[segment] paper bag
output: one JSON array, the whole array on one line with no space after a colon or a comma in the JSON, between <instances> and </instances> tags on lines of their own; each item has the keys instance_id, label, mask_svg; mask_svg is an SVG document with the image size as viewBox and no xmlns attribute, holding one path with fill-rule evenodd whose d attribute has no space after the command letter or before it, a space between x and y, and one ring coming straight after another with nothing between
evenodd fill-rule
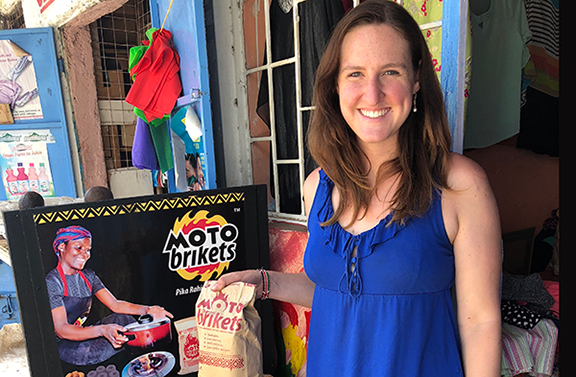
<instances>
[{"instance_id":1,"label":"paper bag","mask_svg":"<svg viewBox=\"0 0 576 377\"><path fill-rule=\"evenodd\" d=\"M207 281L204 285L196 304L196 314L198 333L200 342L199 371L198 377L262 377L262 372L261 320L254 306L255 294L255 285L238 282L229 285L219 292L213 292L210 288L214 281Z\"/></svg>"}]
</instances>

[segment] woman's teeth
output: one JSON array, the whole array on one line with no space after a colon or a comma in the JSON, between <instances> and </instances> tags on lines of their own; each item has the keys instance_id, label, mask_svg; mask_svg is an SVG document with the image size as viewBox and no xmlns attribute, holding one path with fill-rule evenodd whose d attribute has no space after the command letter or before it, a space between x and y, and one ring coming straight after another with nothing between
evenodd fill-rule
<instances>
[{"instance_id":1,"label":"woman's teeth","mask_svg":"<svg viewBox=\"0 0 576 377\"><path fill-rule=\"evenodd\" d=\"M372 118L377 118L382 116L386 114L389 110L389 109L375 111L360 109L361 114L367 117Z\"/></svg>"}]
</instances>

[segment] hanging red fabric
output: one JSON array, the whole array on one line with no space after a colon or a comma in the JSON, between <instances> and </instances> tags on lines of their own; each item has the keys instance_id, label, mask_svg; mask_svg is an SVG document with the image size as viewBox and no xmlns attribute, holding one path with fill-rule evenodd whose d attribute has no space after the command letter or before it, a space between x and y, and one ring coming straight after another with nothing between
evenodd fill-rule
<instances>
[{"instance_id":1,"label":"hanging red fabric","mask_svg":"<svg viewBox=\"0 0 576 377\"><path fill-rule=\"evenodd\" d=\"M130 71L130 75L136 79L126 97L125 101L142 110L147 120L150 121L157 118L161 118L165 115L170 113L175 105L178 98L182 91L182 87L178 73L179 69L179 57L177 53L170 43L171 36L171 32L165 29L154 31L151 45L136 65Z\"/></svg>"}]
</instances>

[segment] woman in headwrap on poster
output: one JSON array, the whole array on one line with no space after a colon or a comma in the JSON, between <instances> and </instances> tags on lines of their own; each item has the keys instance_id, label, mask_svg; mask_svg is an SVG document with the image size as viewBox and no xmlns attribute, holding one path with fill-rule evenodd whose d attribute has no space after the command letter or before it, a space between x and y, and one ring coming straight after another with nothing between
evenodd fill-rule
<instances>
[{"instance_id":1,"label":"woman in headwrap on poster","mask_svg":"<svg viewBox=\"0 0 576 377\"><path fill-rule=\"evenodd\" d=\"M91 255L92 235L87 229L75 225L59 229L52 246L58 258L58 265L46 275L46 280L54 326L61 360L74 365L92 365L105 361L121 350L120 348L128 339L121 333L127 330L123 326L136 321L132 315L150 314L156 319L174 316L162 307L139 305L116 299L112 293L105 287L93 270L83 268ZM90 312L93 295L114 313L89 326L82 327Z\"/></svg>"}]
</instances>

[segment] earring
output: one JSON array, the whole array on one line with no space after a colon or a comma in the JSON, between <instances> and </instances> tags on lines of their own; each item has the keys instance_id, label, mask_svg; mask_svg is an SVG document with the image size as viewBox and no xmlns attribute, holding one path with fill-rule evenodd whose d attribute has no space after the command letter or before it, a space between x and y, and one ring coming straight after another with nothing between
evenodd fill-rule
<instances>
[{"instance_id":1,"label":"earring","mask_svg":"<svg viewBox=\"0 0 576 377\"><path fill-rule=\"evenodd\" d=\"M413 100L413 108L412 110L415 114L417 111L417 106L416 101L417 97L417 93L414 93Z\"/></svg>"}]
</instances>

